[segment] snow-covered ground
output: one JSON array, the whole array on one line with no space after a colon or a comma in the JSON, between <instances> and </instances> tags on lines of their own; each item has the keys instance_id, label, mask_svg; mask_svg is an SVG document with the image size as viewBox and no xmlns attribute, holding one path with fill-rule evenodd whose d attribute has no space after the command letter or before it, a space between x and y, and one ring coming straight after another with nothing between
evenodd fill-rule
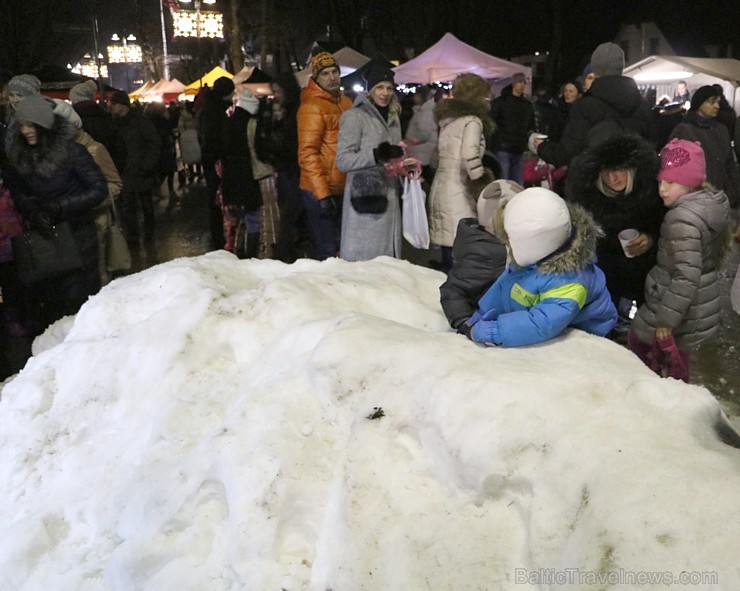
<instances>
[{"instance_id":1,"label":"snow-covered ground","mask_svg":"<svg viewBox=\"0 0 740 591\"><path fill-rule=\"evenodd\" d=\"M240 261L224 251L167 263L111 283L85 305L76 318L59 322L35 342L35 357L2 391L0 449L0 590L220 590L291 591L562 589L654 589L679 588L739 590L737 545L740 534L740 451L719 441L715 428L721 409L707 390L655 376L623 347L575 330L544 345L519 349L483 348L450 331L438 303L441 273L385 257L368 263Z\"/></svg>"}]
</instances>

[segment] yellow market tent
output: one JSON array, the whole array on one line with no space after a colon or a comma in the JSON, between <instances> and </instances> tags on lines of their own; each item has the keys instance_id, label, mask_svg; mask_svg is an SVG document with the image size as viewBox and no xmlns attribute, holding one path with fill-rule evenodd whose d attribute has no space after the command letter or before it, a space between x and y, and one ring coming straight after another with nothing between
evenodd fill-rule
<instances>
[{"instance_id":1,"label":"yellow market tent","mask_svg":"<svg viewBox=\"0 0 740 591\"><path fill-rule=\"evenodd\" d=\"M219 66L216 67L199 79L185 87L184 94L189 95L197 95L201 88L207 85L212 88L217 79L224 76L231 79L233 75Z\"/></svg>"},{"instance_id":2,"label":"yellow market tent","mask_svg":"<svg viewBox=\"0 0 740 591\"><path fill-rule=\"evenodd\" d=\"M155 86L155 83L151 81L147 81L140 87L136 89L129 94L129 98L132 100L137 100L141 98L143 94Z\"/></svg>"}]
</instances>

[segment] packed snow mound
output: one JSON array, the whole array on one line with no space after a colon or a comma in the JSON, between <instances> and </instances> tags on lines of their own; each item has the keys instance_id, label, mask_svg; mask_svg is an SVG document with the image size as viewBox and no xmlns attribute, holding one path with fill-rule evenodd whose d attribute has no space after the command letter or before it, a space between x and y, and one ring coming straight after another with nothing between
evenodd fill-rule
<instances>
[{"instance_id":1,"label":"packed snow mound","mask_svg":"<svg viewBox=\"0 0 740 591\"><path fill-rule=\"evenodd\" d=\"M37 353L2 392L0 450L1 590L312 590L666 589L666 582L699 582L697 589L740 589L736 542L740 537L740 453L716 437L719 406L707 390L654 376L633 354L609 341L574 330L547 344L519 349L483 348L450 331L438 303L441 273L384 257L367 263L243 261L223 252L173 261L111 283L87 303L73 320L53 327L37 344Z\"/></svg>"}]
</instances>

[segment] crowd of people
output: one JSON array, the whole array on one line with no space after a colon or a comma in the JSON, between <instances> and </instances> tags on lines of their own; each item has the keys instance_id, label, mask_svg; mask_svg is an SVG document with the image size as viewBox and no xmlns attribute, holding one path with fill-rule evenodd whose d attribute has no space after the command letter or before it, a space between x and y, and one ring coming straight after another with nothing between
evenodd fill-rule
<instances>
[{"instance_id":1,"label":"crowd of people","mask_svg":"<svg viewBox=\"0 0 740 591\"><path fill-rule=\"evenodd\" d=\"M272 256L289 264L302 257L360 261L382 256L401 257L403 178L420 178L426 192L430 237L442 260L435 265L447 275L440 289L442 306L453 328L479 344L519 346L550 340L569 326L625 343L654 369L688 380L688 350L717 330L719 304L716 272L737 223L740 175L731 140L735 133L735 115L728 113L720 86L705 86L692 90L682 81L676 89L682 112L669 129L644 98L633 79L622 75L625 55L615 43L605 43L596 48L580 79L564 81L555 100L540 88L533 99L526 95L527 76L518 72L496 98L486 80L474 74L457 75L447 96L421 84L409 100L398 100L393 70L375 65L365 73L365 90L350 98L342 89L336 57L323 51L311 57L311 77L302 91L292 72L277 75L271 82L271 96L260 99L223 76L190 103L139 107L121 90L111 94L107 110L96 99L97 86L89 81L72 88L68 102L41 97L39 79L25 74L8 81L9 110L4 127L0 209L5 237L0 263L6 321L20 320L28 291L13 277L10 238L28 228L47 234L61 221L69 222L84 256L83 267L32 286L34 331L75 310L110 278L105 269L105 234L116 202L129 247L154 239L154 194L166 186L171 204L178 198L173 179L180 174L180 184L206 181L212 247L229 249L241 257L259 257L263 198L260 179L274 177L280 218Z\"/></svg>"}]
</instances>

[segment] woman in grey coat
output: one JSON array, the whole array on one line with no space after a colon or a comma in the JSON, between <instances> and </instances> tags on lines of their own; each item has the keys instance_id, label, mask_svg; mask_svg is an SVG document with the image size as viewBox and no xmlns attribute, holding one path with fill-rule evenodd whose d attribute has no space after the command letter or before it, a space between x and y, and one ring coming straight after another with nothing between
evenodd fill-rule
<instances>
[{"instance_id":1,"label":"woman in grey coat","mask_svg":"<svg viewBox=\"0 0 740 591\"><path fill-rule=\"evenodd\" d=\"M384 69L370 70L367 79L368 92L357 97L352 108L341 116L336 157L337 168L348 174L344 192L340 250L342 259L353 261L368 260L383 255L400 258L402 228L399 193L400 184L397 178L388 176L383 165L390 160L403 156L403 149L397 145L401 140L400 107L394 88L393 71Z\"/></svg>"}]
</instances>

